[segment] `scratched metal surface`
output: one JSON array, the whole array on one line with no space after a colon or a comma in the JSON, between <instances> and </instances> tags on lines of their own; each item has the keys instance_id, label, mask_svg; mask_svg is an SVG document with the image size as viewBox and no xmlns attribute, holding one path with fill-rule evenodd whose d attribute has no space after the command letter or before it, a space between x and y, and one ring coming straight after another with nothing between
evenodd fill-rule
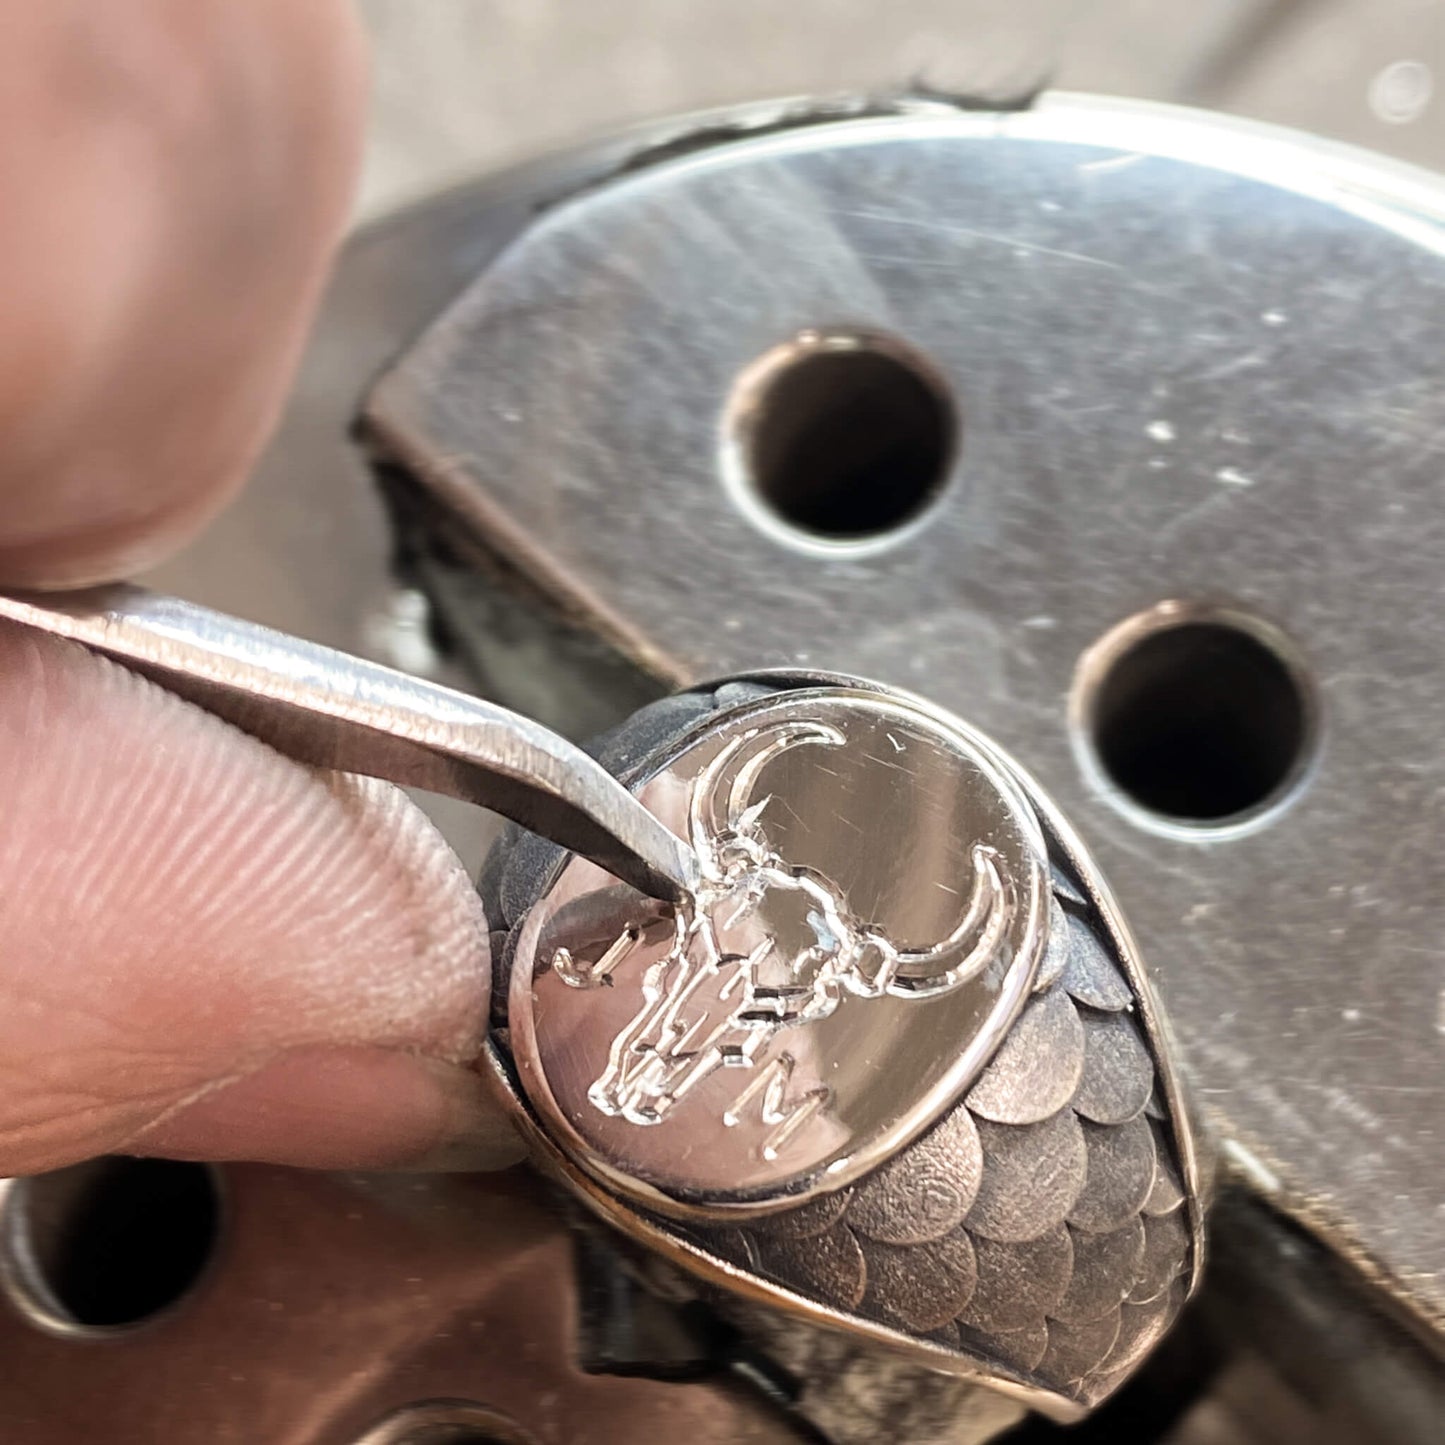
<instances>
[{"instance_id":1,"label":"scratched metal surface","mask_svg":"<svg viewBox=\"0 0 1445 1445\"><path fill-rule=\"evenodd\" d=\"M1445 345L1445 200L1430 178L1284 136L1059 99L1014 119L876 120L827 135L775 137L644 174L551 212L478 281L382 388L375 413L391 444L470 522L661 671L681 680L770 663L833 665L925 691L995 735L1038 775L1094 845L1140 934L1206 1101L1228 1137L1254 1161L1254 1182L1371 1269L1422 1317L1442 1315L1440 931L1445 862L1436 844L1445 779L1434 716L1445 668L1437 583L1445 545L1438 495L1445 403L1434 380ZM1076 762L1064 706L1079 654L1123 616L1176 596L1225 598L1282 627L1302 649L1325 711L1325 742L1311 786L1271 827L1210 844L1143 833L1093 789ZM863 556L823 558L779 545L740 514L719 482L715 422L738 370L798 328L841 321L902 335L932 359L961 400L967 438L947 502L904 543Z\"/></svg>"},{"instance_id":2,"label":"scratched metal surface","mask_svg":"<svg viewBox=\"0 0 1445 1445\"><path fill-rule=\"evenodd\" d=\"M944 89L1002 94L1038 83L1190 103L1306 128L1445 169L1445 0L1200 0L1187 7L1116 0L797 0L781 10L772 0L625 0L580 11L565 0L359 0L373 44L373 93L357 217L373 223L410 201L428 202L405 220L374 225L352 245L278 436L243 497L195 543L153 575L161 588L430 676L439 667L411 598L394 592L380 507L346 439L349 420L369 377L528 217L528 185L543 191L573 183L608 151L592 140L629 124L753 97L896 85L915 76ZM466 860L478 861L494 832L475 811L428 799L426 805ZM528 181L475 184L476 177L521 164ZM441 187L473 181L471 195L438 199ZM534 162L559 146L572 152Z\"/></svg>"}]
</instances>

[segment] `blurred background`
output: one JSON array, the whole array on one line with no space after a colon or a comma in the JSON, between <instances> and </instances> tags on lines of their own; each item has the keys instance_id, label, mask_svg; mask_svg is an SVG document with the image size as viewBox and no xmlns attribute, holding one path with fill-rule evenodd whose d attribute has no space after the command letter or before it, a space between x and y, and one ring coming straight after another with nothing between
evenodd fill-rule
<instances>
[{"instance_id":1,"label":"blurred background","mask_svg":"<svg viewBox=\"0 0 1445 1445\"><path fill-rule=\"evenodd\" d=\"M934 89L1002 97L1044 85L1202 106L1310 130L1445 171L1445 0L786 0L612 0L608 3L541 0L360 0L375 39L375 107L359 214L366 219L455 181L630 122L720 104L794 94L895 87L914 79Z\"/></svg>"}]
</instances>

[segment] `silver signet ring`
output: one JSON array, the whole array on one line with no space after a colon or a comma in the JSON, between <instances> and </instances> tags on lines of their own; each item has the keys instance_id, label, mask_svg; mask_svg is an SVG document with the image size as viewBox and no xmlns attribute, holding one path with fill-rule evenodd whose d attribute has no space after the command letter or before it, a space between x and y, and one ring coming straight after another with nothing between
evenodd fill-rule
<instances>
[{"instance_id":1,"label":"silver signet ring","mask_svg":"<svg viewBox=\"0 0 1445 1445\"><path fill-rule=\"evenodd\" d=\"M915 697L853 678L765 675L657 703L623 729L602 758L697 854L700 872L691 898L678 909L650 901L583 860L551 850L512 849L493 873L490 901L506 931L496 1060L542 1159L611 1224L721 1289L913 1355L919 1363L977 1380L1065 1418L1097 1404L1126 1378L1173 1321L1200 1276L1203 1236L1199 1157L1161 1017L1124 923L1096 869L1039 787L991 741Z\"/></svg>"}]
</instances>

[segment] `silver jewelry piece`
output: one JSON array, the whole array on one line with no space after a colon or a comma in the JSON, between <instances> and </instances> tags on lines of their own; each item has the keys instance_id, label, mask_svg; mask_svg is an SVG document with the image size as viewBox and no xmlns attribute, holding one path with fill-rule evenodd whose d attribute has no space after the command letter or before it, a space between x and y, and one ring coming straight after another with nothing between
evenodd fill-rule
<instances>
[{"instance_id":1,"label":"silver jewelry piece","mask_svg":"<svg viewBox=\"0 0 1445 1445\"><path fill-rule=\"evenodd\" d=\"M1195 1146L1158 1012L1125 927L1094 867L1036 785L988 740L917 699L850 678L774 678L699 718L624 779L654 814L690 843L700 863L696 887L680 906L658 904L573 855L539 877L511 932L505 1064L542 1151L608 1220L713 1283L812 1320L911 1351L923 1364L976 1378L1065 1417L1098 1403L1128 1375L1177 1315L1202 1265L1201 1192Z\"/></svg>"}]
</instances>

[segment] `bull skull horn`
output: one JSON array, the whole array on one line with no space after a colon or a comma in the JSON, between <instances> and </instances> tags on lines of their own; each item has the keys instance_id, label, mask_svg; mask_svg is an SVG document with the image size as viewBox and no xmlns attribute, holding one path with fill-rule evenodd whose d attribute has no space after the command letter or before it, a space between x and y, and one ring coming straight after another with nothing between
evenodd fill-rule
<instances>
[{"instance_id":1,"label":"bull skull horn","mask_svg":"<svg viewBox=\"0 0 1445 1445\"><path fill-rule=\"evenodd\" d=\"M927 948L894 950L890 992L907 998L945 993L979 975L995 959L1011 922L1016 903L1016 891L1003 866L1003 860L993 848L977 843L973 848L974 884L968 908L950 934Z\"/></svg>"},{"instance_id":2,"label":"bull skull horn","mask_svg":"<svg viewBox=\"0 0 1445 1445\"><path fill-rule=\"evenodd\" d=\"M699 776L693 788L689 819L690 839L699 859L711 858L716 838L721 834L745 831L752 820L748 816L756 783L763 770L784 752L808 744L839 746L846 740L839 729L814 722L786 722L745 732L722 748ZM726 791L725 813L721 805Z\"/></svg>"}]
</instances>

